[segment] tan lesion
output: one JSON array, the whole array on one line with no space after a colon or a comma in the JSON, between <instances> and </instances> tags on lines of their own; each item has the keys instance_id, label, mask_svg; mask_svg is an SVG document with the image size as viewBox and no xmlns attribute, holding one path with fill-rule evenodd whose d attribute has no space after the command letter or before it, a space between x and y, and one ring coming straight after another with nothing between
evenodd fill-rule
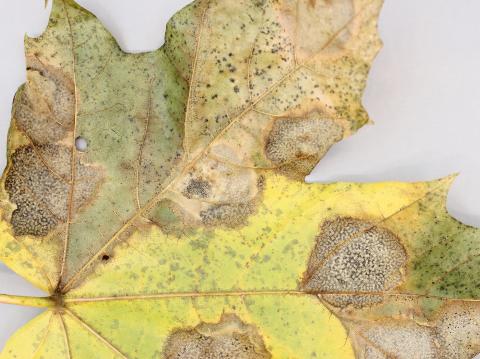
<instances>
[{"instance_id":1,"label":"tan lesion","mask_svg":"<svg viewBox=\"0 0 480 359\"><path fill-rule=\"evenodd\" d=\"M311 254L301 287L307 292L314 293L329 292L333 294L324 294L320 297L337 307L344 308L350 306L357 308L379 304L384 301L383 293L389 291L402 283L407 259L407 254L399 238L392 232L369 221L355 218L340 217L335 219L328 220L323 223L319 234L316 239L316 244ZM344 293L336 296L335 292Z\"/></svg>"},{"instance_id":2,"label":"tan lesion","mask_svg":"<svg viewBox=\"0 0 480 359\"><path fill-rule=\"evenodd\" d=\"M421 359L448 359L452 358L465 359L471 359L480 352L480 344L478 340L480 333L480 305L479 301L452 300L445 298L438 298L438 305L433 314L425 312L422 306L422 301L427 301L429 297L419 296L414 300L406 295L392 298L376 309L348 310L331 307L333 313L339 317L348 331L350 340L354 347L357 357L361 359L389 359L393 358L404 359L416 358Z\"/></svg>"},{"instance_id":3,"label":"tan lesion","mask_svg":"<svg viewBox=\"0 0 480 359\"><path fill-rule=\"evenodd\" d=\"M186 226L220 226L237 227L246 224L249 216L254 214L263 189L263 177L255 169L239 167L220 161L214 158L205 156L194 165L185 175L179 183L170 189L164 196L172 203L175 212ZM222 144L221 148L216 148L216 151L234 155L233 149Z\"/></svg>"},{"instance_id":4,"label":"tan lesion","mask_svg":"<svg viewBox=\"0 0 480 359\"><path fill-rule=\"evenodd\" d=\"M343 128L334 120L326 118L318 113L312 113L303 118L281 118L274 121L271 129L266 139L264 148L266 156L277 167L279 172L293 178L302 180L307 175L308 175L321 158L323 157L333 144L341 140L343 136Z\"/></svg>"},{"instance_id":5,"label":"tan lesion","mask_svg":"<svg viewBox=\"0 0 480 359\"><path fill-rule=\"evenodd\" d=\"M16 125L30 137L34 143L41 144L54 143L66 138L72 127L74 120L74 103L75 99L73 82L62 70L43 63L35 56L27 56L27 81L23 88L20 89L15 98L13 113Z\"/></svg>"},{"instance_id":6,"label":"tan lesion","mask_svg":"<svg viewBox=\"0 0 480 359\"><path fill-rule=\"evenodd\" d=\"M349 323L349 336L355 347L359 358L364 359L389 359L393 358L404 359L410 359L414 358L423 359L447 358L442 356L442 352L438 345L434 328L427 325L423 325L404 319L398 319L396 320L382 320L375 322Z\"/></svg>"},{"instance_id":7,"label":"tan lesion","mask_svg":"<svg viewBox=\"0 0 480 359\"><path fill-rule=\"evenodd\" d=\"M478 339L480 336L480 303L476 302L460 302L449 303L439 316L436 325L440 343L443 349L444 358L470 359L480 353L480 343Z\"/></svg>"},{"instance_id":8,"label":"tan lesion","mask_svg":"<svg viewBox=\"0 0 480 359\"><path fill-rule=\"evenodd\" d=\"M20 236L29 235L36 237L46 237L60 225L75 220L73 216L69 216L70 207L74 214L91 202L103 181L104 173L100 166L86 163L83 155L72 159L73 143L73 130L75 119L75 88L73 80L59 68L44 63L33 53L27 56L27 82L16 94L13 107L13 120L10 133L8 166L3 178L5 190L12 208L9 212L11 216L9 220L15 234ZM74 178L77 186L72 187Z\"/></svg>"},{"instance_id":9,"label":"tan lesion","mask_svg":"<svg viewBox=\"0 0 480 359\"><path fill-rule=\"evenodd\" d=\"M265 359L272 357L265 346L263 339L258 332L255 326L242 322L240 318L234 314L223 314L218 323L201 323L194 328L178 329L170 334L163 350L163 354L164 358L173 359L187 358L204 359Z\"/></svg>"},{"instance_id":10,"label":"tan lesion","mask_svg":"<svg viewBox=\"0 0 480 359\"><path fill-rule=\"evenodd\" d=\"M18 147L12 155L8 169L5 176L5 189L9 197L9 200L14 206L10 221L16 235L31 235L41 237L46 236L59 225L67 221L67 216L69 196L69 184L58 178L54 173L66 174L70 172L70 151L66 146L52 145L40 145L35 152L32 146L26 146ZM103 178L103 171L98 166L86 165L80 162L76 166L77 185L72 200L73 209L77 212L90 201L98 190ZM36 151L41 151L49 156L50 165L56 172L49 170L39 158Z\"/></svg>"}]
</instances>

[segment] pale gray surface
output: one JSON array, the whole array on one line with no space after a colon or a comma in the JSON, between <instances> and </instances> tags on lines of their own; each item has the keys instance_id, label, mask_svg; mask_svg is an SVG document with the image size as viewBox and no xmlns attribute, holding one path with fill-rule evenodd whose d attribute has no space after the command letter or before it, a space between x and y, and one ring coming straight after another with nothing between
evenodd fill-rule
<instances>
[{"instance_id":1,"label":"pale gray surface","mask_svg":"<svg viewBox=\"0 0 480 359\"><path fill-rule=\"evenodd\" d=\"M480 107L477 103L480 97L480 45L478 41L480 2L475 0L387 0L382 14L380 27L385 46L374 65L365 97L365 103L376 125L363 128L358 134L334 147L308 179L322 181L341 180L367 181L400 180L409 181L433 179L454 172L461 172L450 194L448 205L452 214L467 223L480 226L480 167L477 157L480 152ZM25 80L25 64L23 56L23 36L26 31L31 35L40 35L47 21L48 11L43 10L43 0L0 0L0 168L5 165L5 140L9 122L11 102L16 89ZM96 14L105 24L126 51L144 51L158 48L162 43L165 24L171 15L189 0L81 0L77 1ZM38 310L0 305L0 349L14 331L35 315ZM41 293L0 264L0 293L39 295Z\"/></svg>"}]
</instances>

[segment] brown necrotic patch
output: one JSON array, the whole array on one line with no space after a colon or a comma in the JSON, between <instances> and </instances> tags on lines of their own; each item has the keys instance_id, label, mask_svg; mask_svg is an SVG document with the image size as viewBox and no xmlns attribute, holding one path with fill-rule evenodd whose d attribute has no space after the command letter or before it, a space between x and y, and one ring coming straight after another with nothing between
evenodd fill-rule
<instances>
[{"instance_id":1,"label":"brown necrotic patch","mask_svg":"<svg viewBox=\"0 0 480 359\"><path fill-rule=\"evenodd\" d=\"M11 158L11 163L7 171L5 182L5 188L9 196L10 201L16 206L11 215L11 224L16 235L22 235L45 236L58 225L66 221L68 212L71 186L71 149L58 145L40 145L35 147L31 145L17 148ZM72 206L74 212L89 201L96 191L101 180L101 172L99 168L83 164L79 161L77 165L76 183Z\"/></svg>"},{"instance_id":2,"label":"brown necrotic patch","mask_svg":"<svg viewBox=\"0 0 480 359\"><path fill-rule=\"evenodd\" d=\"M243 323L236 315L230 314L224 314L218 323L213 324L203 323L192 329L181 329L174 332L168 338L164 351L164 357L168 359L256 359L271 358L271 354L266 349L262 338L254 326Z\"/></svg>"},{"instance_id":3,"label":"brown necrotic patch","mask_svg":"<svg viewBox=\"0 0 480 359\"><path fill-rule=\"evenodd\" d=\"M222 144L215 147L216 153L205 156L198 161L179 183L169 196L170 201L175 204L174 210L175 218L180 217L185 226L195 227L199 225L211 227L215 226L238 227L247 223L248 219L256 210L263 191L264 177L251 168L236 165L216 157L235 158L236 152L229 146ZM162 211L163 216L169 212Z\"/></svg>"},{"instance_id":4,"label":"brown necrotic patch","mask_svg":"<svg viewBox=\"0 0 480 359\"><path fill-rule=\"evenodd\" d=\"M441 358L436 339L432 328L418 325L412 322L400 322L396 323L381 322L368 328L362 328L361 331L353 333L354 340L363 343L359 346L364 348L362 358L367 359L388 359L392 358L405 359L419 358L424 359L432 359Z\"/></svg>"},{"instance_id":5,"label":"brown necrotic patch","mask_svg":"<svg viewBox=\"0 0 480 359\"><path fill-rule=\"evenodd\" d=\"M252 201L245 203L215 205L201 212L200 215L203 223L208 226L214 226L222 224L225 224L230 227L237 227L245 224L248 217L254 213L256 209L256 205L254 201Z\"/></svg>"},{"instance_id":6,"label":"brown necrotic patch","mask_svg":"<svg viewBox=\"0 0 480 359\"><path fill-rule=\"evenodd\" d=\"M183 194L185 197L190 199L193 198L207 198L209 195L211 190L211 186L210 182L207 181L200 178L196 179L192 178L185 189L184 188Z\"/></svg>"},{"instance_id":7,"label":"brown necrotic patch","mask_svg":"<svg viewBox=\"0 0 480 359\"><path fill-rule=\"evenodd\" d=\"M54 143L66 137L72 129L74 121L75 99L73 82L60 70L44 64L34 57L27 57L27 82L15 97L13 113L17 127L27 134L35 143L40 144Z\"/></svg>"},{"instance_id":8,"label":"brown necrotic patch","mask_svg":"<svg viewBox=\"0 0 480 359\"><path fill-rule=\"evenodd\" d=\"M256 212L259 200L263 191L264 183L264 177L259 175L256 179L256 186L253 192L251 189L248 194L243 197L239 197L239 200L229 203L217 204L208 206L208 207L200 212L201 221L204 225L209 226L225 225L232 228L240 227L247 224L248 218Z\"/></svg>"},{"instance_id":9,"label":"brown necrotic patch","mask_svg":"<svg viewBox=\"0 0 480 359\"><path fill-rule=\"evenodd\" d=\"M334 143L338 142L343 137L343 130L342 126L332 119L323 118L316 113L312 113L308 118L283 118L275 120L271 130L266 140L265 151L267 158L278 168L280 172L294 178L302 179L311 172L311 171L318 162L326 153Z\"/></svg>"},{"instance_id":10,"label":"brown necrotic patch","mask_svg":"<svg viewBox=\"0 0 480 359\"><path fill-rule=\"evenodd\" d=\"M457 302L450 305L445 309L437 323L437 330L439 341L443 351L441 358L472 359L480 352L480 307L479 303L473 302Z\"/></svg>"},{"instance_id":11,"label":"brown necrotic patch","mask_svg":"<svg viewBox=\"0 0 480 359\"><path fill-rule=\"evenodd\" d=\"M340 293L338 294L324 294L323 298L334 305L342 307L349 305L361 307L383 301L381 294L375 295L375 293L387 291L399 285L402 280L402 274L407 258L406 252L396 235L386 229L377 226L365 220L350 218L338 218L333 220L328 220L321 226L321 232L316 239L316 244L308 264L308 268L303 283L303 289L313 293Z\"/></svg>"}]
</instances>

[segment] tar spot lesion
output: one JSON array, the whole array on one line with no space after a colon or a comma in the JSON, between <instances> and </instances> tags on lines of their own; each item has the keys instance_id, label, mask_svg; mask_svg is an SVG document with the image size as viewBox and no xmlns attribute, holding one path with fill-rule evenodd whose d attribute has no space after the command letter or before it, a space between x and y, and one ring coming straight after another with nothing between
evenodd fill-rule
<instances>
[{"instance_id":1,"label":"tar spot lesion","mask_svg":"<svg viewBox=\"0 0 480 359\"><path fill-rule=\"evenodd\" d=\"M67 216L70 197L71 149L61 145L40 145L35 147L31 145L17 148L11 157L11 162L7 170L5 180L5 189L9 196L9 200L15 207L11 215L11 222L15 235L22 235L45 236L59 225L67 220ZM93 197L101 182L102 172L98 167L85 165L79 161L76 167L77 171L77 178L72 206L74 214ZM49 162L47 166L44 159L48 158Z\"/></svg>"},{"instance_id":2,"label":"tar spot lesion","mask_svg":"<svg viewBox=\"0 0 480 359\"><path fill-rule=\"evenodd\" d=\"M342 126L332 119L325 118L316 113L313 113L304 118L280 118L275 121L265 143L265 153L267 157L273 164L277 166L279 172L294 178L303 178L308 175L321 158L323 157L333 144L341 140L343 136L343 130Z\"/></svg>"},{"instance_id":3,"label":"tar spot lesion","mask_svg":"<svg viewBox=\"0 0 480 359\"><path fill-rule=\"evenodd\" d=\"M321 231L316 240L316 244L310 258L302 286L304 290L314 293L341 293L341 295L329 294L321 295L324 299L337 306L344 307L350 305L361 307L374 304L382 301L384 297L372 293L388 291L399 285L402 281L407 259L407 254L398 237L390 231L365 220L345 217L326 221L321 227ZM359 293L368 293L363 296Z\"/></svg>"},{"instance_id":4,"label":"tar spot lesion","mask_svg":"<svg viewBox=\"0 0 480 359\"><path fill-rule=\"evenodd\" d=\"M271 355L266 348L262 338L255 327L241 321L239 317L233 314L224 314L218 323L211 324L207 323L202 323L191 329L180 329L173 332L167 340L164 350L164 357L168 359L264 359L271 358Z\"/></svg>"}]
</instances>

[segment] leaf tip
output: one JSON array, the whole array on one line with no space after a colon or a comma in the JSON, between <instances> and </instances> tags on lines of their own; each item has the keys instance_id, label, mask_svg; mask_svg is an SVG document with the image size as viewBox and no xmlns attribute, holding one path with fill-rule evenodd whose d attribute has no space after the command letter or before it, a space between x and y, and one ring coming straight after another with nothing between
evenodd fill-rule
<instances>
[{"instance_id":1,"label":"leaf tip","mask_svg":"<svg viewBox=\"0 0 480 359\"><path fill-rule=\"evenodd\" d=\"M440 181L444 182L446 185L446 186L448 190L457 178L458 177L459 177L461 173L459 172L455 172L441 179Z\"/></svg>"}]
</instances>

